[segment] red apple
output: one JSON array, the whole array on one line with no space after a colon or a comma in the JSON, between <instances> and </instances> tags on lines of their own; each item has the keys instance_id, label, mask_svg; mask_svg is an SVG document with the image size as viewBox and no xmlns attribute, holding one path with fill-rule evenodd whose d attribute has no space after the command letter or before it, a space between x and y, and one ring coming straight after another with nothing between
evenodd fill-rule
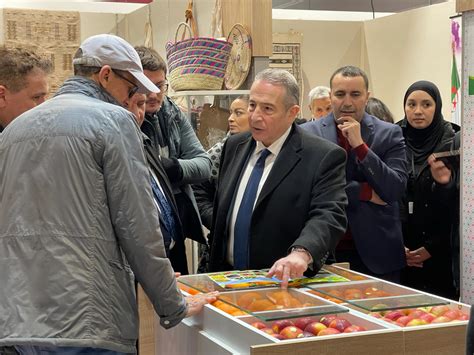
<instances>
[{"instance_id":1,"label":"red apple","mask_svg":"<svg viewBox=\"0 0 474 355\"><path fill-rule=\"evenodd\" d=\"M428 323L431 323L436 317L436 316L430 313L426 313L422 315L418 318L424 320Z\"/></svg>"},{"instance_id":2,"label":"red apple","mask_svg":"<svg viewBox=\"0 0 474 355\"><path fill-rule=\"evenodd\" d=\"M286 339L292 339L304 337L303 332L304 331L295 326L288 326L281 330L280 335L281 335Z\"/></svg>"},{"instance_id":3,"label":"red apple","mask_svg":"<svg viewBox=\"0 0 474 355\"><path fill-rule=\"evenodd\" d=\"M366 330L366 328L361 326L356 325L352 325L348 327L344 330L344 333L348 333L364 331Z\"/></svg>"},{"instance_id":4,"label":"red apple","mask_svg":"<svg viewBox=\"0 0 474 355\"><path fill-rule=\"evenodd\" d=\"M444 313L448 312L450 310L448 306L446 305L442 305L438 306L434 306L431 310L432 315L433 314L437 317L444 315Z\"/></svg>"},{"instance_id":5,"label":"red apple","mask_svg":"<svg viewBox=\"0 0 474 355\"><path fill-rule=\"evenodd\" d=\"M329 326L329 325L332 321L333 320L337 318L335 315L327 315L320 318L319 322L323 324L327 327Z\"/></svg>"},{"instance_id":6,"label":"red apple","mask_svg":"<svg viewBox=\"0 0 474 355\"><path fill-rule=\"evenodd\" d=\"M447 317L453 320L458 318L461 314L458 310L452 309L454 310L450 310L444 313L443 316Z\"/></svg>"},{"instance_id":7,"label":"red apple","mask_svg":"<svg viewBox=\"0 0 474 355\"><path fill-rule=\"evenodd\" d=\"M396 320L396 324L403 326L407 326L405 325L413 319L411 316L403 316L401 317Z\"/></svg>"},{"instance_id":8,"label":"red apple","mask_svg":"<svg viewBox=\"0 0 474 355\"><path fill-rule=\"evenodd\" d=\"M395 311L391 311L386 314L385 313L385 318L387 318L395 321L399 318L405 315L404 314L404 313L399 310L393 310Z\"/></svg>"},{"instance_id":9,"label":"red apple","mask_svg":"<svg viewBox=\"0 0 474 355\"><path fill-rule=\"evenodd\" d=\"M397 322L388 318L384 317L383 317L379 319L389 323L396 324L397 324Z\"/></svg>"},{"instance_id":10,"label":"red apple","mask_svg":"<svg viewBox=\"0 0 474 355\"><path fill-rule=\"evenodd\" d=\"M272 328L275 334L276 333L280 333L283 328L290 326L294 326L294 323L290 320L285 319L283 320L278 320L273 323Z\"/></svg>"},{"instance_id":11,"label":"red apple","mask_svg":"<svg viewBox=\"0 0 474 355\"><path fill-rule=\"evenodd\" d=\"M420 318L421 315L426 314L426 312L418 309L415 310L409 313L409 317L410 315L413 319L417 319Z\"/></svg>"},{"instance_id":12,"label":"red apple","mask_svg":"<svg viewBox=\"0 0 474 355\"><path fill-rule=\"evenodd\" d=\"M341 318L336 318L329 324L329 328L334 328L342 332L348 327L352 325L348 320Z\"/></svg>"},{"instance_id":13,"label":"red apple","mask_svg":"<svg viewBox=\"0 0 474 355\"><path fill-rule=\"evenodd\" d=\"M325 325L319 322L313 322L309 324L308 324L304 330L305 332L309 332L313 334L314 335L318 335L318 333L322 330L327 328Z\"/></svg>"},{"instance_id":14,"label":"red apple","mask_svg":"<svg viewBox=\"0 0 474 355\"><path fill-rule=\"evenodd\" d=\"M404 314L404 315L408 316L413 310L414 312L414 309L408 308L404 309L401 309L401 310Z\"/></svg>"},{"instance_id":15,"label":"red apple","mask_svg":"<svg viewBox=\"0 0 474 355\"><path fill-rule=\"evenodd\" d=\"M260 329L267 328L267 326L262 322L257 321L257 322L252 323L251 326L256 327L254 328Z\"/></svg>"},{"instance_id":16,"label":"red apple","mask_svg":"<svg viewBox=\"0 0 474 355\"><path fill-rule=\"evenodd\" d=\"M431 324L444 323L450 322L453 320L445 316L440 316L436 318L431 322Z\"/></svg>"},{"instance_id":17,"label":"red apple","mask_svg":"<svg viewBox=\"0 0 474 355\"><path fill-rule=\"evenodd\" d=\"M462 313L457 319L457 320L461 320L461 321L465 320L469 320L469 315L467 314Z\"/></svg>"},{"instance_id":18,"label":"red apple","mask_svg":"<svg viewBox=\"0 0 474 355\"><path fill-rule=\"evenodd\" d=\"M273 337L280 340L284 340L285 339L282 335L274 333L270 335L274 336Z\"/></svg>"},{"instance_id":19,"label":"red apple","mask_svg":"<svg viewBox=\"0 0 474 355\"><path fill-rule=\"evenodd\" d=\"M315 335L313 333L304 331L303 334L303 335L305 338L308 337L314 337Z\"/></svg>"},{"instance_id":20,"label":"red apple","mask_svg":"<svg viewBox=\"0 0 474 355\"><path fill-rule=\"evenodd\" d=\"M299 328L303 330L305 330L306 326L311 323L316 321L312 318L308 317L302 317L304 318L300 318L294 321L294 325Z\"/></svg>"},{"instance_id":21,"label":"red apple","mask_svg":"<svg viewBox=\"0 0 474 355\"><path fill-rule=\"evenodd\" d=\"M413 326L417 326L429 324L426 321L418 318L414 318L416 319L413 319L406 324L407 327Z\"/></svg>"},{"instance_id":22,"label":"red apple","mask_svg":"<svg viewBox=\"0 0 474 355\"><path fill-rule=\"evenodd\" d=\"M381 303L379 304L377 304L371 307L371 311L380 313L383 316L390 311L388 310L384 310L390 307L385 304Z\"/></svg>"},{"instance_id":23,"label":"red apple","mask_svg":"<svg viewBox=\"0 0 474 355\"><path fill-rule=\"evenodd\" d=\"M270 328L261 328L260 330L268 334L272 335L277 334Z\"/></svg>"},{"instance_id":24,"label":"red apple","mask_svg":"<svg viewBox=\"0 0 474 355\"><path fill-rule=\"evenodd\" d=\"M371 312L369 313L368 314L368 315L376 318L382 318L382 315L378 312Z\"/></svg>"},{"instance_id":25,"label":"red apple","mask_svg":"<svg viewBox=\"0 0 474 355\"><path fill-rule=\"evenodd\" d=\"M336 334L340 334L340 331L334 328L328 328L321 330L318 334L318 336L331 335Z\"/></svg>"}]
</instances>

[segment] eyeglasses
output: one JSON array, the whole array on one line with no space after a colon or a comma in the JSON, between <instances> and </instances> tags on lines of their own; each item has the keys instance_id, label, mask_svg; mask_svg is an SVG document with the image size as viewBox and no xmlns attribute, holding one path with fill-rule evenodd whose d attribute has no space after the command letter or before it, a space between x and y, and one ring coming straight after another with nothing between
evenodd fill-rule
<instances>
[{"instance_id":1,"label":"eyeglasses","mask_svg":"<svg viewBox=\"0 0 474 355\"><path fill-rule=\"evenodd\" d=\"M112 68L112 72L120 78L126 81L132 85L134 86L128 90L128 97L129 99L133 97L136 92L138 91L139 87L133 82L122 75L117 71L113 69Z\"/></svg>"},{"instance_id":2,"label":"eyeglasses","mask_svg":"<svg viewBox=\"0 0 474 355\"><path fill-rule=\"evenodd\" d=\"M165 80L165 81L158 83L154 84L159 88L160 91L164 93L168 91L169 85L168 81Z\"/></svg>"}]
</instances>

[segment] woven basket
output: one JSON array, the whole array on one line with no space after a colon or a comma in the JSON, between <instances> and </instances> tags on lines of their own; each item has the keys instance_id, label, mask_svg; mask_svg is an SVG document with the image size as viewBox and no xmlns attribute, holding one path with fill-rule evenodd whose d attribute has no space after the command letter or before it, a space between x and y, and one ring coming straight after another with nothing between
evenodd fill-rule
<instances>
[{"instance_id":1,"label":"woven basket","mask_svg":"<svg viewBox=\"0 0 474 355\"><path fill-rule=\"evenodd\" d=\"M227 65L232 47L232 44L226 41L206 37L190 38L179 41L177 39L179 29L184 26L191 35L191 30L186 23L180 23L176 31L174 42L168 42L166 45L166 51L169 70L169 82L174 91L191 90L218 90L222 89L225 74Z\"/></svg>"}]
</instances>

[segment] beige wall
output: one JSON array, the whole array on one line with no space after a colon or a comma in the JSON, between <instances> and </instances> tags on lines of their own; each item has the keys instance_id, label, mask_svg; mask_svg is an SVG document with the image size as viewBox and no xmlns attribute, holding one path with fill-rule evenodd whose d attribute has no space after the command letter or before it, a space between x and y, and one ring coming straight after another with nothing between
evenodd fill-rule
<instances>
[{"instance_id":1,"label":"beige wall","mask_svg":"<svg viewBox=\"0 0 474 355\"><path fill-rule=\"evenodd\" d=\"M451 120L450 107L451 69L451 26L449 17L455 15L455 2L448 2L369 21L364 23L367 46L367 65L370 69L373 95L383 100L394 114L395 120L403 119L403 96L409 85L418 80L428 80L433 82L439 87L443 102L443 112L445 119Z\"/></svg>"},{"instance_id":2,"label":"beige wall","mask_svg":"<svg viewBox=\"0 0 474 355\"><path fill-rule=\"evenodd\" d=\"M303 117L307 118L311 117L308 107L307 95L312 87L320 85L324 85L329 86L329 79L332 72L340 66L351 64L361 66L361 61L363 37L363 22L312 21L273 20L273 33L281 33L293 31L303 33L303 39L301 48L303 77Z\"/></svg>"},{"instance_id":3,"label":"beige wall","mask_svg":"<svg viewBox=\"0 0 474 355\"><path fill-rule=\"evenodd\" d=\"M273 20L273 32L288 32L292 30L303 33L302 58L304 85L303 91L304 97L303 117L309 117L307 94L312 87L319 85L327 85L331 73L340 66L349 64L359 66L368 73L370 81L370 89L373 95L381 99L387 104L397 120L403 118L403 96L409 85L417 80L423 79L433 81L440 89L443 101L443 112L446 119L450 120L450 86L451 64L450 16L455 15L455 2L448 2L363 22L305 21Z\"/></svg>"},{"instance_id":4,"label":"beige wall","mask_svg":"<svg viewBox=\"0 0 474 355\"><path fill-rule=\"evenodd\" d=\"M350 64L359 66L369 73L371 92L388 104L397 121L403 116L403 95L409 85L416 80L425 79L430 80L437 84L441 91L444 104L443 112L446 119L450 119L450 75L451 63L450 40L450 22L449 17L455 14L455 2L448 2L368 21L360 22L272 20L273 32L283 33L293 31L303 33L302 51L303 87L303 117L309 117L307 95L310 89L317 85L328 85L329 77L336 68ZM81 14L81 34L82 40L96 33L115 33L125 38L135 45L142 45L145 40L145 25L150 11L152 20L154 47L165 58L165 43L174 37L176 27L184 18L184 12L187 6L187 0L155 0L151 5L142 7L130 4L105 3L89 3ZM198 21L199 35L204 36L210 35L210 24L215 0L200 0L195 2L195 14ZM62 8L57 4L42 7L47 9L68 10L77 9L87 5L79 3L66 3L70 8ZM0 15L0 29L3 26ZM0 30L0 40L4 38Z\"/></svg>"}]
</instances>

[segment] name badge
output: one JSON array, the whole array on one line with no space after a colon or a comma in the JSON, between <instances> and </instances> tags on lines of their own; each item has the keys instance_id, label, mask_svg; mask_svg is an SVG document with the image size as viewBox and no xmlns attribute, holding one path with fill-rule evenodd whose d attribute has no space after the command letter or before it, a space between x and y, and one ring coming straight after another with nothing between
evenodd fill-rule
<instances>
[{"instance_id":1,"label":"name badge","mask_svg":"<svg viewBox=\"0 0 474 355\"><path fill-rule=\"evenodd\" d=\"M413 214L414 207L414 203L411 201L409 201L408 204L408 212L409 214Z\"/></svg>"}]
</instances>

